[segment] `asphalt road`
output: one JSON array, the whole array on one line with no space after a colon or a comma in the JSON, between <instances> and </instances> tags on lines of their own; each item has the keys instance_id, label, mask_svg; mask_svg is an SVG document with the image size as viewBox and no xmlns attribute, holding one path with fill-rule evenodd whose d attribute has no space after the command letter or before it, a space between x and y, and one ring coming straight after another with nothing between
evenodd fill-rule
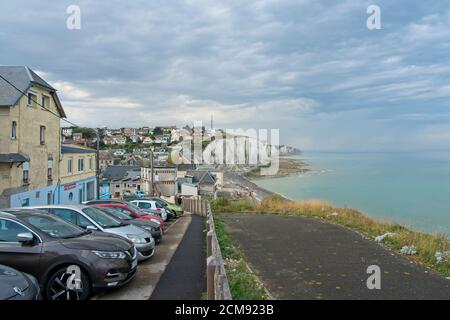
<instances>
[{"instance_id":1,"label":"asphalt road","mask_svg":"<svg viewBox=\"0 0 450 320\"><path fill-rule=\"evenodd\" d=\"M192 220L184 236L161 277L150 299L153 300L197 300L201 299L203 292L206 292L206 277L205 273L206 269L205 227L204 220L201 216L192 215Z\"/></svg>"},{"instance_id":2,"label":"asphalt road","mask_svg":"<svg viewBox=\"0 0 450 320\"><path fill-rule=\"evenodd\" d=\"M450 299L450 281L427 269L416 265L406 258L383 248L379 245L344 227L328 224L316 219L270 215L244 214L221 215L228 228L233 239L242 250L251 266L275 298L282 299ZM366 283L368 278L367 269L369 265L378 265L381 270L381 289L368 290Z\"/></svg>"}]
</instances>

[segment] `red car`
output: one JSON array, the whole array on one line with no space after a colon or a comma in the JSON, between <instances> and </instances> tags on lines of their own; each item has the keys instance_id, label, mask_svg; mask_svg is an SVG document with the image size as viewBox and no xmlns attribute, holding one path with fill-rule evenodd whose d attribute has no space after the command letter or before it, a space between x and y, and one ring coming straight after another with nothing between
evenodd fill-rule
<instances>
[{"instance_id":1,"label":"red car","mask_svg":"<svg viewBox=\"0 0 450 320\"><path fill-rule=\"evenodd\" d=\"M90 203L88 204L92 206L107 207L112 207L128 215L133 218L139 218L137 219L156 221L161 224L160 225L162 230L164 230L165 226L164 227L164 222L160 217L153 215L147 213L143 211L138 207L133 205L134 204L128 204L116 202L112 202L110 203Z\"/></svg>"}]
</instances>

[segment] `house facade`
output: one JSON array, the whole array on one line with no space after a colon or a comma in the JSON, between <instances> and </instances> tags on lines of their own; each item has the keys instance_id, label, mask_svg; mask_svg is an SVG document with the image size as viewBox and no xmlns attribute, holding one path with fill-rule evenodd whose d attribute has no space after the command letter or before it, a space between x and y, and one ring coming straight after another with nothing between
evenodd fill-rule
<instances>
[{"instance_id":1,"label":"house facade","mask_svg":"<svg viewBox=\"0 0 450 320\"><path fill-rule=\"evenodd\" d=\"M0 78L0 207L10 207L49 204L54 203L60 177L59 166L61 142L60 135L60 119L66 117L65 113L54 88L29 68L24 66L0 66L0 74L10 82L9 84ZM21 92L15 89L11 84L17 87Z\"/></svg>"},{"instance_id":2,"label":"house facade","mask_svg":"<svg viewBox=\"0 0 450 320\"><path fill-rule=\"evenodd\" d=\"M68 145L62 145L61 150L60 175L60 183L58 195L58 203L65 204L78 204L84 201L92 200L97 198L96 160L96 151L92 149L82 148L78 146Z\"/></svg>"}]
</instances>

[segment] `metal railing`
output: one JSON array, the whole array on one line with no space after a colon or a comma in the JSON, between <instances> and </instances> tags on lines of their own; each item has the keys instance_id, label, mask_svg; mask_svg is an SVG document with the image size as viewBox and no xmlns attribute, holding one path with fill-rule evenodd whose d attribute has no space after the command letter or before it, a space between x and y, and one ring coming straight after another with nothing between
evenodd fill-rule
<instances>
[{"instance_id":1,"label":"metal railing","mask_svg":"<svg viewBox=\"0 0 450 320\"><path fill-rule=\"evenodd\" d=\"M232 300L230 289L222 255L215 228L214 219L209 201L195 198L183 199L183 210L206 217L207 221L207 234L206 238L207 244L207 259L206 263L207 285L207 296L208 300Z\"/></svg>"}]
</instances>

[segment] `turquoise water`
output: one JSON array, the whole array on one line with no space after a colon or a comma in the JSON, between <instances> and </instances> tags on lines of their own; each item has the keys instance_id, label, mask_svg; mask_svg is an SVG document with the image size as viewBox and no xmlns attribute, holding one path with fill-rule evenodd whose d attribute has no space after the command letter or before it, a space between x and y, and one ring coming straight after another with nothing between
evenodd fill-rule
<instances>
[{"instance_id":1,"label":"turquoise water","mask_svg":"<svg viewBox=\"0 0 450 320\"><path fill-rule=\"evenodd\" d=\"M334 206L357 208L373 217L385 219L392 222L397 222L414 229L432 232L439 232L450 233L450 152L398 153L334 153L320 152L310 153L306 152L296 158L304 159L311 166L312 172L290 177L256 180L255 183L267 189L284 195L292 199L321 199L330 201Z\"/></svg>"}]
</instances>

